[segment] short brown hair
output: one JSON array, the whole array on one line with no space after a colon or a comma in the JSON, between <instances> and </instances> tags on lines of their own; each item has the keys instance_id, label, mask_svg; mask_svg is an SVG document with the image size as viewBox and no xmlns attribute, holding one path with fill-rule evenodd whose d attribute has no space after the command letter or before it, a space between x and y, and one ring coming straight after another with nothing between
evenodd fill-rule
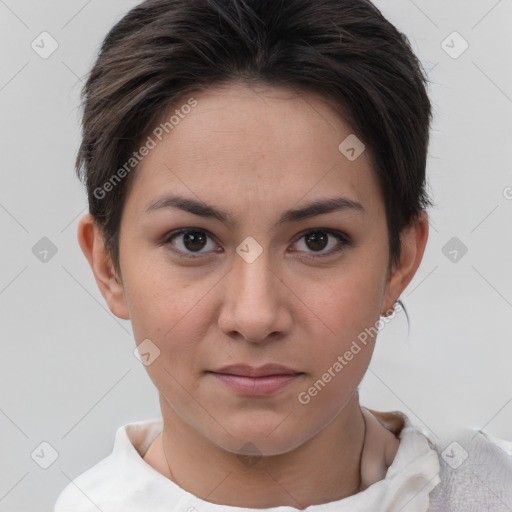
<instances>
[{"instance_id":1,"label":"short brown hair","mask_svg":"<svg viewBox=\"0 0 512 512\"><path fill-rule=\"evenodd\" d=\"M431 202L425 189L425 171L432 112L426 89L427 78L405 35L398 31L369 0L147 0L129 11L108 33L82 92L83 108L82 128L83 136L76 163L77 174L87 186L89 210L101 228L115 267L119 274L119 230L123 206L134 172L127 173L103 194L98 192L133 155L164 113L182 98L218 85L234 82L257 83L294 88L301 92L315 92L328 100L369 151L385 205L389 235L390 265L400 261L400 234Z\"/></svg>"}]
</instances>

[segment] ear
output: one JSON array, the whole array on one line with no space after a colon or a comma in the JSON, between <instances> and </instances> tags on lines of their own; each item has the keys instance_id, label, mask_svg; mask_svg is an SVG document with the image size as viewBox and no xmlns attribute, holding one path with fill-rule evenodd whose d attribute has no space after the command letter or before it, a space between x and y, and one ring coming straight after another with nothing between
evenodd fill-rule
<instances>
[{"instance_id":1,"label":"ear","mask_svg":"<svg viewBox=\"0 0 512 512\"><path fill-rule=\"evenodd\" d=\"M386 284L385 295L383 303L383 316L391 311L395 303L403 291L413 278L422 260L428 238L429 227L428 222L428 217L425 211L422 211L413 225L404 229L401 234L401 256L399 265L395 267L389 276Z\"/></svg>"},{"instance_id":2,"label":"ear","mask_svg":"<svg viewBox=\"0 0 512 512\"><path fill-rule=\"evenodd\" d=\"M92 269L97 284L111 312L116 316L122 319L129 319L129 313L126 302L124 292L124 288L121 280L115 271L113 263L109 252L105 245L103 236L99 228L91 214L87 214L79 220L77 236L80 246Z\"/></svg>"}]
</instances>

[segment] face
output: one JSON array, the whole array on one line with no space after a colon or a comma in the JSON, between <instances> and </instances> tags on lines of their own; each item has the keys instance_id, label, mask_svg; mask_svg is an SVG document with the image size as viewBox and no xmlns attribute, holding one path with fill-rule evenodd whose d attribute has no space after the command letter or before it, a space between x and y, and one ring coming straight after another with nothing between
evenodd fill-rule
<instances>
[{"instance_id":1,"label":"face","mask_svg":"<svg viewBox=\"0 0 512 512\"><path fill-rule=\"evenodd\" d=\"M299 96L291 91L261 86L256 90L233 84L193 96L198 103L143 160L137 170L124 207L120 231L120 264L125 308L133 326L136 344L148 339L161 353L146 369L160 394L162 405L217 446L236 453L250 442L263 454L278 454L293 450L316 435L340 414L357 389L370 361L375 342L370 336L361 343L361 333L377 324L386 302L389 252L384 206L367 151L351 162L338 147L352 132L321 98L311 95ZM246 365L257 369L268 364L279 364L297 373L291 376L253 379L218 375L227 365ZM338 209L298 212L311 204L336 199ZM193 211L185 200L204 203L209 207ZM171 196L183 198L180 208L178 200L165 200Z\"/></svg>"}]
</instances>

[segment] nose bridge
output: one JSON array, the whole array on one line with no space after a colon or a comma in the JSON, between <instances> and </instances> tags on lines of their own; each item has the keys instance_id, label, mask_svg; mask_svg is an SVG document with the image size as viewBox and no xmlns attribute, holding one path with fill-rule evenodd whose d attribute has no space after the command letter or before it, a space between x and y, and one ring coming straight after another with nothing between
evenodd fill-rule
<instances>
[{"instance_id":1,"label":"nose bridge","mask_svg":"<svg viewBox=\"0 0 512 512\"><path fill-rule=\"evenodd\" d=\"M235 260L234 277L235 287L239 286L238 293L238 299L250 302L253 298L257 303L264 298L267 303L271 302L276 291L273 282L276 278L271 267L271 256L269 250L260 245L255 239L248 237L237 249L237 256Z\"/></svg>"},{"instance_id":2,"label":"nose bridge","mask_svg":"<svg viewBox=\"0 0 512 512\"><path fill-rule=\"evenodd\" d=\"M224 296L220 323L220 327L228 334L238 333L248 340L254 342L266 340L271 333L284 331L289 328L286 318L290 315L285 314L279 302L281 295L279 288L282 284L276 275L276 270L272 267L271 254L253 239L245 241L238 247L234 262L234 267L228 276L227 288Z\"/></svg>"}]
</instances>

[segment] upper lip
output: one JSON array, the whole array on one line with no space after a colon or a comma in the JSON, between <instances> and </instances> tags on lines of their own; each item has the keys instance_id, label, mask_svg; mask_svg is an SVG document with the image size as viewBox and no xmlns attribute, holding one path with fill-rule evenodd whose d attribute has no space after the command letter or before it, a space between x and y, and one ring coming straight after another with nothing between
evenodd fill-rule
<instances>
[{"instance_id":1,"label":"upper lip","mask_svg":"<svg viewBox=\"0 0 512 512\"><path fill-rule=\"evenodd\" d=\"M295 374L304 373L285 366L277 364L268 364L258 367L253 367L249 365L241 364L236 364L234 365L230 365L214 371L214 373L218 373L252 377L258 377L274 375Z\"/></svg>"}]
</instances>

